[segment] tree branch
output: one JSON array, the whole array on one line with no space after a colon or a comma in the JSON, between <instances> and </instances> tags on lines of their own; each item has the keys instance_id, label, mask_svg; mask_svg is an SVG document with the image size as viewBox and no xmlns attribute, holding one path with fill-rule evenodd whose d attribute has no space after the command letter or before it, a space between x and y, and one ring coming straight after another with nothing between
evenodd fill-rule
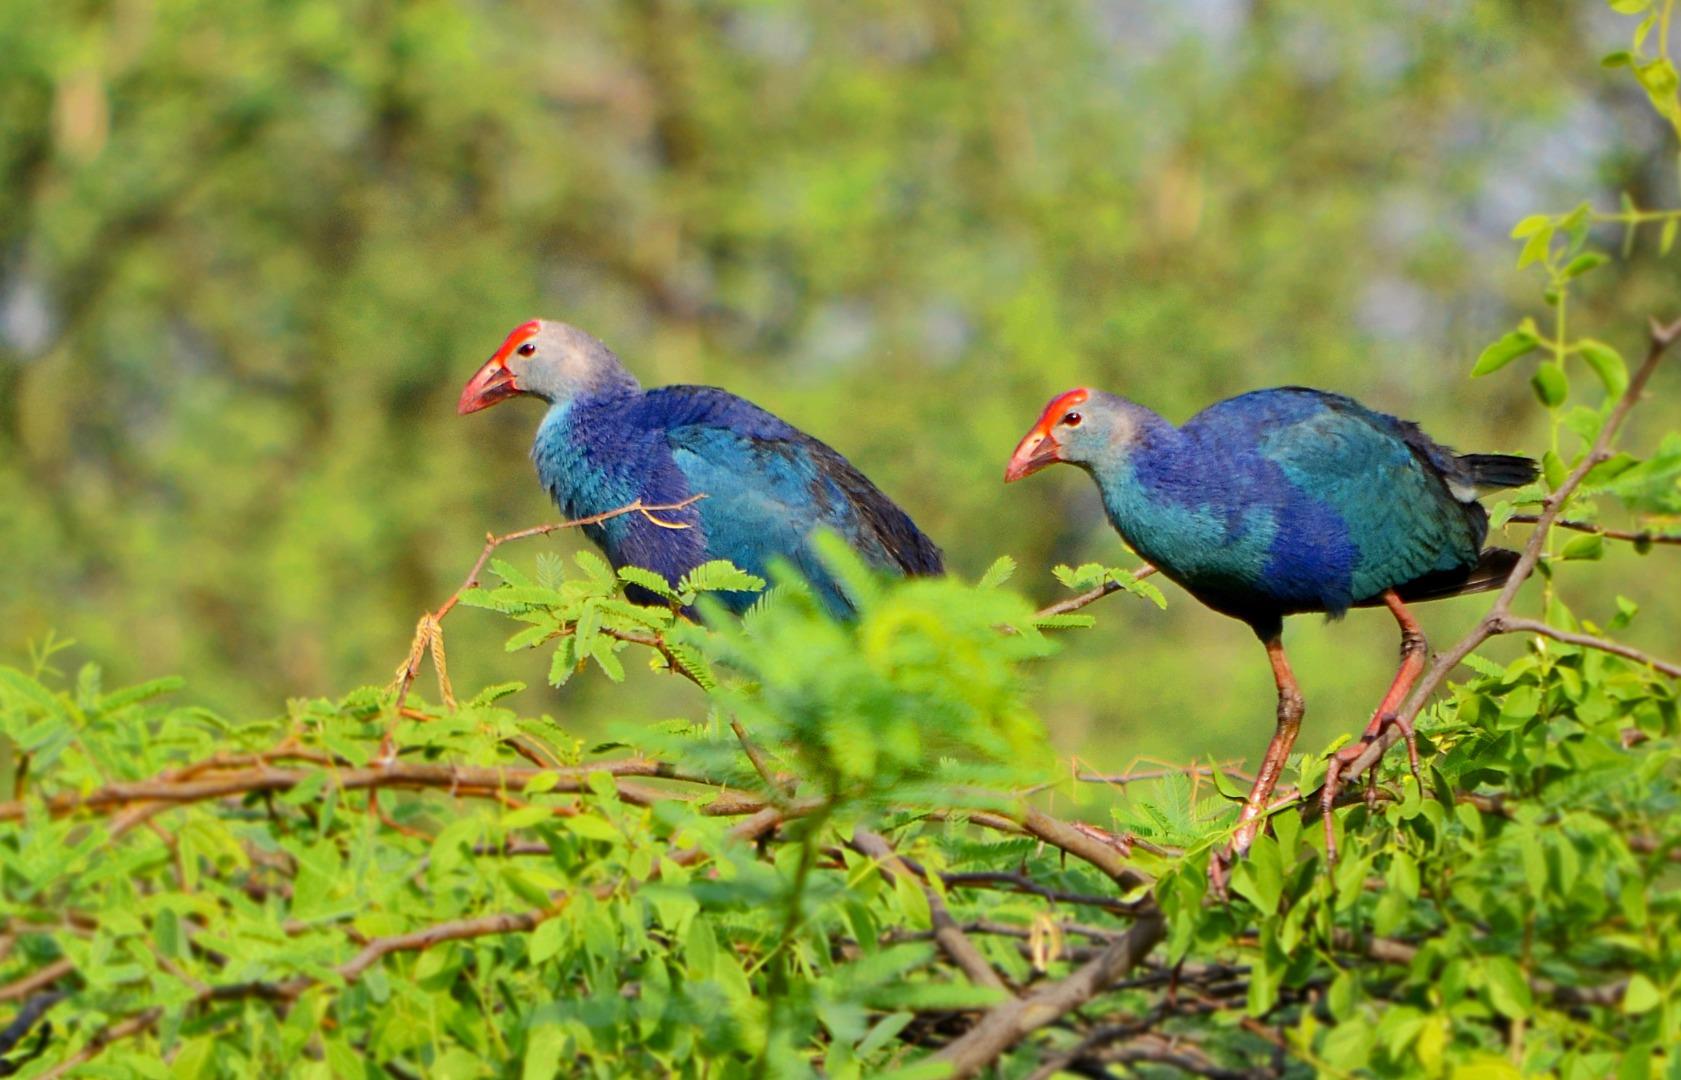
<instances>
[{"instance_id":1,"label":"tree branch","mask_svg":"<svg viewBox=\"0 0 1681 1080\"><path fill-rule=\"evenodd\" d=\"M1609 653L1646 665L1671 678L1681 678L1681 665L1657 659L1631 647L1612 640L1560 629L1538 620L1504 614L1493 619L1490 631L1495 634L1527 633L1550 638L1565 643Z\"/></svg>"},{"instance_id":2,"label":"tree branch","mask_svg":"<svg viewBox=\"0 0 1681 1080\"><path fill-rule=\"evenodd\" d=\"M1593 468L1610 457L1610 447L1669 346L1681 337L1681 319L1665 326L1654 319L1650 323L1649 345L1646 357L1610 413L1590 449L1555 490L1545 498L1531 534L1505 584L1488 613L1468 633L1434 661L1399 711L1402 724L1410 724L1456 666L1487 640L1508 617L1520 587L1541 559L1549 534L1570 499ZM1377 764L1389 747L1403 737L1400 723L1387 726L1344 770L1345 775L1356 776Z\"/></svg>"},{"instance_id":3,"label":"tree branch","mask_svg":"<svg viewBox=\"0 0 1681 1080\"><path fill-rule=\"evenodd\" d=\"M1681 534L1653 532L1649 530L1634 531L1609 528L1590 522L1559 518L1551 523L1553 527L1597 535L1609 539L1632 542L1638 544L1681 545ZM1540 520L1540 515L1524 514L1514 514L1507 519L1506 524L1537 524Z\"/></svg>"},{"instance_id":4,"label":"tree branch","mask_svg":"<svg viewBox=\"0 0 1681 1080\"><path fill-rule=\"evenodd\" d=\"M1105 581L1104 583L1082 594L1047 605L1034 613L1033 619L1037 620L1074 612L1116 592L1123 591L1126 587L1116 581ZM1142 580L1157 573L1157 568L1146 563L1133 572L1134 581Z\"/></svg>"},{"instance_id":5,"label":"tree branch","mask_svg":"<svg viewBox=\"0 0 1681 1080\"><path fill-rule=\"evenodd\" d=\"M859 826L854 831L850 846L875 862L880 870L887 875L909 878L923 891L929 905L934 939L948 956L974 985L988 987L1010 996L1011 991L1003 979L976 947L953 917L940 894L902 860L883 836Z\"/></svg>"},{"instance_id":6,"label":"tree branch","mask_svg":"<svg viewBox=\"0 0 1681 1080\"><path fill-rule=\"evenodd\" d=\"M962 1078L976 1075L1031 1033L1053 1023L1085 1004L1143 961L1148 954L1165 936L1166 923L1159 912L1151 910L1098 956L1067 977L1022 997L1014 998L991 1008L973 1028L935 1054L934 1059L951 1065L950 1077Z\"/></svg>"},{"instance_id":7,"label":"tree branch","mask_svg":"<svg viewBox=\"0 0 1681 1080\"><path fill-rule=\"evenodd\" d=\"M505 543L604 522L623 515L638 513L665 527L682 529L689 526L667 522L653 516L657 512L673 512L683 510L706 497L703 493L673 503L645 504L639 499L627 505L599 514L566 521L530 527L499 535L487 534L485 544L463 582L439 608L423 615L418 624L409 655L397 671L394 715L399 715L428 650L432 653L446 701L453 704L443 657L441 641L441 622L459 602L463 594L480 586L480 576L492 553Z\"/></svg>"}]
</instances>

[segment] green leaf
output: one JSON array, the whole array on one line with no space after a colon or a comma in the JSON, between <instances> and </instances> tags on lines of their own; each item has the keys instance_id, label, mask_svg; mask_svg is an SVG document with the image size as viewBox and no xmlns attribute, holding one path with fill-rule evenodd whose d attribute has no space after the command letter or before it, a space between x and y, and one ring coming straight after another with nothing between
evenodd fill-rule
<instances>
[{"instance_id":1,"label":"green leaf","mask_svg":"<svg viewBox=\"0 0 1681 1080\"><path fill-rule=\"evenodd\" d=\"M1559 557L1565 560L1578 560L1589 561L1602 559L1604 552L1604 541L1601 535L1594 533L1588 533L1572 537L1564 546Z\"/></svg>"},{"instance_id":2,"label":"green leaf","mask_svg":"<svg viewBox=\"0 0 1681 1080\"><path fill-rule=\"evenodd\" d=\"M619 578L629 584L636 585L668 600L678 600L678 595L663 576L651 570L636 566L625 566L618 569Z\"/></svg>"},{"instance_id":3,"label":"green leaf","mask_svg":"<svg viewBox=\"0 0 1681 1080\"><path fill-rule=\"evenodd\" d=\"M1569 467L1555 451L1549 449L1542 454L1542 473L1549 489L1556 489L1564 483L1569 473Z\"/></svg>"},{"instance_id":4,"label":"green leaf","mask_svg":"<svg viewBox=\"0 0 1681 1080\"><path fill-rule=\"evenodd\" d=\"M562 824L567 830L584 839L588 840L618 843L623 839L623 834L607 820L597 815L584 813L561 819Z\"/></svg>"},{"instance_id":5,"label":"green leaf","mask_svg":"<svg viewBox=\"0 0 1681 1080\"><path fill-rule=\"evenodd\" d=\"M1283 881L1282 858L1275 840L1263 834L1256 837L1246 858L1239 862L1232 876L1231 889L1247 899L1262 913L1268 915L1275 913L1282 895Z\"/></svg>"},{"instance_id":6,"label":"green leaf","mask_svg":"<svg viewBox=\"0 0 1681 1080\"><path fill-rule=\"evenodd\" d=\"M1001 555L992 563L976 584L981 588L996 588L1004 584L1013 574L1017 567L1016 561L1008 555Z\"/></svg>"},{"instance_id":7,"label":"green leaf","mask_svg":"<svg viewBox=\"0 0 1681 1080\"><path fill-rule=\"evenodd\" d=\"M1478 358L1471 372L1472 377L1480 377L1496 371L1531 351L1538 345L1538 338L1532 333L1521 328L1509 332L1485 348Z\"/></svg>"},{"instance_id":8,"label":"green leaf","mask_svg":"<svg viewBox=\"0 0 1681 1080\"><path fill-rule=\"evenodd\" d=\"M602 671L612 682L623 683L625 676L623 664L618 655L619 650L623 647L622 643L608 637L600 636L593 643L590 650L590 655Z\"/></svg>"},{"instance_id":9,"label":"green leaf","mask_svg":"<svg viewBox=\"0 0 1681 1080\"><path fill-rule=\"evenodd\" d=\"M565 943L565 927L559 918L550 918L538 925L529 937L529 959L532 964L540 964L557 955Z\"/></svg>"},{"instance_id":10,"label":"green leaf","mask_svg":"<svg viewBox=\"0 0 1681 1080\"><path fill-rule=\"evenodd\" d=\"M1520 1019L1528 1016L1533 1006L1531 991L1522 971L1512 959L1505 956L1497 955L1485 958L1483 965L1483 974L1491 1005L1504 1015L1513 1019Z\"/></svg>"},{"instance_id":11,"label":"green leaf","mask_svg":"<svg viewBox=\"0 0 1681 1080\"><path fill-rule=\"evenodd\" d=\"M1565 279L1572 279L1580 276L1610 261L1610 257L1602 253L1589 251L1576 256L1565 266L1561 273Z\"/></svg>"},{"instance_id":12,"label":"green leaf","mask_svg":"<svg viewBox=\"0 0 1681 1080\"><path fill-rule=\"evenodd\" d=\"M1584 339L1578 343L1578 349L1585 362L1590 366L1605 387L1609 397L1619 398L1627 388L1629 381L1627 366L1623 358L1615 348L1593 339Z\"/></svg>"},{"instance_id":13,"label":"green leaf","mask_svg":"<svg viewBox=\"0 0 1681 1080\"><path fill-rule=\"evenodd\" d=\"M716 591L748 591L755 592L763 590L766 583L763 579L738 568L726 560L712 560L697 566L682 578L678 587L679 591L696 593Z\"/></svg>"},{"instance_id":14,"label":"green leaf","mask_svg":"<svg viewBox=\"0 0 1681 1080\"><path fill-rule=\"evenodd\" d=\"M1640 1014L1651 1010L1662 1004L1663 997L1658 987L1644 974L1636 973L1630 979L1621 1004L1622 1010L1629 1014Z\"/></svg>"},{"instance_id":15,"label":"green leaf","mask_svg":"<svg viewBox=\"0 0 1681 1080\"><path fill-rule=\"evenodd\" d=\"M1556 363L1549 361L1538 366L1531 380L1531 384L1540 402L1549 408L1555 408L1563 404L1568 395L1568 380L1562 368Z\"/></svg>"},{"instance_id":16,"label":"green leaf","mask_svg":"<svg viewBox=\"0 0 1681 1080\"><path fill-rule=\"evenodd\" d=\"M1554 231L1553 226L1549 224L1528 237L1520 251L1516 268L1520 270L1534 263L1545 260L1549 253Z\"/></svg>"}]
</instances>

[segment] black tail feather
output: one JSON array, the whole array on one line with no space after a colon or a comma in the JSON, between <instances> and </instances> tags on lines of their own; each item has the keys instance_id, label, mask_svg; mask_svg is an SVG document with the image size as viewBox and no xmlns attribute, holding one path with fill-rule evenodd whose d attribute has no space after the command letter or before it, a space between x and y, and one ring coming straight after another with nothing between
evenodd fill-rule
<instances>
[{"instance_id":1,"label":"black tail feather","mask_svg":"<svg viewBox=\"0 0 1681 1080\"><path fill-rule=\"evenodd\" d=\"M1396 591L1403 602L1419 602L1495 590L1503 587L1520 559L1519 553L1505 548L1492 547L1483 550L1477 564L1467 570L1447 573L1432 573L1396 587ZM1355 606L1362 607L1382 606L1383 602L1381 595L1358 602Z\"/></svg>"},{"instance_id":2,"label":"black tail feather","mask_svg":"<svg viewBox=\"0 0 1681 1080\"><path fill-rule=\"evenodd\" d=\"M1535 480L1539 473L1538 463L1530 458L1516 455L1494 454L1469 454L1457 456L1457 464L1465 470L1477 486L1489 488L1510 488L1523 486Z\"/></svg>"}]
</instances>

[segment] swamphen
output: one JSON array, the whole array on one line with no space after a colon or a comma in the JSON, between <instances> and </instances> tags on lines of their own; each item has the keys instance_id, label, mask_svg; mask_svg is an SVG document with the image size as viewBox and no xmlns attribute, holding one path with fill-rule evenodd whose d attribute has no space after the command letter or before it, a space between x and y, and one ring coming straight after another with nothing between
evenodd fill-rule
<instances>
[{"instance_id":1,"label":"swamphen","mask_svg":"<svg viewBox=\"0 0 1681 1080\"><path fill-rule=\"evenodd\" d=\"M806 578L829 609L842 617L852 611L846 593L810 547L813 530L826 527L842 537L870 564L888 573L930 575L942 573L942 553L906 514L836 451L757 406L720 388L673 385L646 391L602 342L578 328L557 321L535 320L517 327L464 387L457 408L464 415L526 393L550 403L531 450L539 478L563 513L572 519L604 514L640 500L645 506L670 505L702 493L706 498L679 510L621 515L584 528L615 567L633 565L656 571L672 583L700 563L721 558L761 577L778 557L787 560ZM740 591L716 594L732 612L748 608L756 594Z\"/></svg>"},{"instance_id":2,"label":"swamphen","mask_svg":"<svg viewBox=\"0 0 1681 1080\"><path fill-rule=\"evenodd\" d=\"M1517 560L1516 552L1483 546L1489 524L1478 493L1530 483L1538 471L1534 460L1510 455L1459 455L1433 441L1414 424L1364 407L1348 397L1306 388L1287 387L1251 392L1214 404L1177 427L1142 405L1101 391L1076 388L1053 399L1013 453L1004 477L1010 483L1058 461L1079 465L1095 479L1111 524L1139 555L1207 606L1247 623L1265 644L1278 688L1277 726L1233 837L1234 852L1247 851L1299 728L1305 706L1281 644L1282 616L1311 611L1338 617L1352 606L1386 606L1401 626L1401 667L1364 733L1370 741L1389 723L1425 665L1426 641L1405 603L1485 590L1502 585ZM1359 742L1333 757L1323 795L1328 856L1335 855L1330 816L1339 774L1365 747ZM1415 777L1418 753L1409 724L1403 728ZM1219 883L1224 858L1212 870Z\"/></svg>"}]
</instances>

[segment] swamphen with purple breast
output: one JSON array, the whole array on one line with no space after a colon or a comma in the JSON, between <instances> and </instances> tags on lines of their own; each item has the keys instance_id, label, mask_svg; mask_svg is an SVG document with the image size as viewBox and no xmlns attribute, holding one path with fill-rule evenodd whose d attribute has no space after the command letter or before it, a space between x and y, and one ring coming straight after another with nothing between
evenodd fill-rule
<instances>
[{"instance_id":1,"label":"swamphen with purple breast","mask_svg":"<svg viewBox=\"0 0 1681 1080\"><path fill-rule=\"evenodd\" d=\"M1241 855L1253 840L1300 725L1305 706L1280 641L1283 616L1316 611L1336 618L1354 606L1386 606L1398 622L1402 636L1400 669L1365 731L1368 741L1388 726L1425 665L1426 640L1405 604L1500 587L1517 561L1516 552L1483 546L1489 524L1479 493L1529 483L1538 473L1534 460L1510 455L1459 455L1433 441L1413 423L1369 409L1348 397L1307 388L1287 387L1251 392L1214 404L1179 427L1130 400L1082 387L1056 397L1017 447L1004 475L1008 484L1058 461L1079 465L1096 480L1110 523L1141 557L1210 608L1247 623L1266 646L1278 692L1276 729L1239 819L1232 850ZM1336 857L1330 815L1340 772L1365 748L1364 741L1345 748L1330 760L1323 798L1328 858ZM1403 726L1415 777L1418 751L1410 725ZM1211 869L1219 885L1226 860L1220 856Z\"/></svg>"},{"instance_id":2,"label":"swamphen with purple breast","mask_svg":"<svg viewBox=\"0 0 1681 1080\"><path fill-rule=\"evenodd\" d=\"M784 559L804 576L827 607L842 618L852 612L851 600L811 547L812 533L823 527L837 533L870 565L888 574L931 575L942 573L942 553L906 514L836 451L757 406L720 388L675 385L646 391L603 343L575 326L536 319L517 327L465 386L457 409L463 416L524 393L550 403L531 450L539 478L563 513L573 519L605 514L639 501L645 506L670 506L699 494L706 497L682 509L615 516L584 529L615 567L636 566L657 572L674 584L685 573L708 560L723 559L763 578L774 560ZM742 612L756 599L751 591L715 593L732 612Z\"/></svg>"}]
</instances>

